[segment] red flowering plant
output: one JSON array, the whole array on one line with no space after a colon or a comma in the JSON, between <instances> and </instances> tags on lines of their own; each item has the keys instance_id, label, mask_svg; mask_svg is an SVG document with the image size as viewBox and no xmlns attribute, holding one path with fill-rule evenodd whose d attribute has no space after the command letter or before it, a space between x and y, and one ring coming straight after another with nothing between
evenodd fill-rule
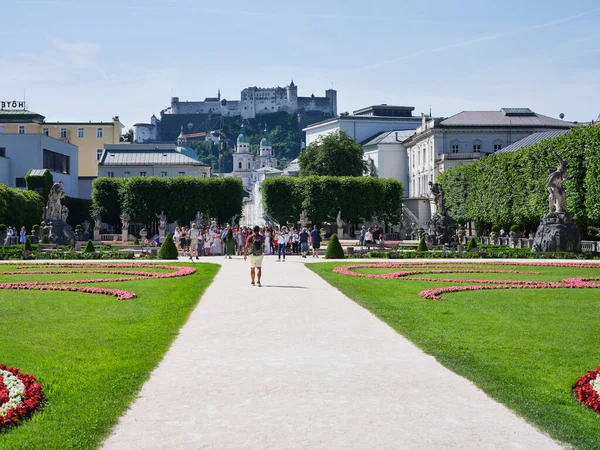
<instances>
[{"instance_id":1,"label":"red flowering plant","mask_svg":"<svg viewBox=\"0 0 600 450\"><path fill-rule=\"evenodd\" d=\"M593 410L600 415L600 365L595 370L591 370L578 380L574 388L574 395L580 402Z\"/></svg>"},{"instance_id":2,"label":"red flowering plant","mask_svg":"<svg viewBox=\"0 0 600 450\"><path fill-rule=\"evenodd\" d=\"M18 272L0 272L0 275L47 274L64 274L91 273L125 275L118 278L105 278L73 280L48 281L9 283L0 283L0 289L35 290L49 290L101 294L115 296L119 300L128 300L137 297L134 292L117 289L73 286L83 284L121 282L148 279L161 279L187 276L196 272L196 268L186 267L136 263L128 264L99 264L95 263L89 264L58 263L60 264L25 264L17 266ZM175 270L169 273L134 271L115 270L125 268L148 268L170 270ZM97 269L81 271L77 269L91 269Z\"/></svg>"},{"instance_id":3,"label":"red flowering plant","mask_svg":"<svg viewBox=\"0 0 600 450\"><path fill-rule=\"evenodd\" d=\"M18 368L13 368L7 367L3 364L0 364L0 432L17 425L30 417L37 410L42 407L43 395L41 384L37 382L35 377L32 375L21 373Z\"/></svg>"}]
</instances>

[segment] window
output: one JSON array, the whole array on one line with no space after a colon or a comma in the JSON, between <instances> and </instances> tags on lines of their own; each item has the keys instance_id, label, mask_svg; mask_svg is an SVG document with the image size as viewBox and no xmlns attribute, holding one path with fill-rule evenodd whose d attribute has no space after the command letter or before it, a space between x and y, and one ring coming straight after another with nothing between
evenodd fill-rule
<instances>
[{"instance_id":1,"label":"window","mask_svg":"<svg viewBox=\"0 0 600 450\"><path fill-rule=\"evenodd\" d=\"M2 147L0 147L0 157L1 157L5 158L6 156L6 148Z\"/></svg>"},{"instance_id":2,"label":"window","mask_svg":"<svg viewBox=\"0 0 600 450\"><path fill-rule=\"evenodd\" d=\"M494 151L496 151L502 149L503 145L501 141L495 141L493 147Z\"/></svg>"},{"instance_id":3,"label":"window","mask_svg":"<svg viewBox=\"0 0 600 450\"><path fill-rule=\"evenodd\" d=\"M248 169L252 168L251 167L251 163L249 161L248 163Z\"/></svg>"},{"instance_id":4,"label":"window","mask_svg":"<svg viewBox=\"0 0 600 450\"><path fill-rule=\"evenodd\" d=\"M185 176L185 172L178 172L178 176Z\"/></svg>"},{"instance_id":5,"label":"window","mask_svg":"<svg viewBox=\"0 0 600 450\"><path fill-rule=\"evenodd\" d=\"M101 148L97 148L96 152L97 160L99 161L101 158L103 151L103 149Z\"/></svg>"},{"instance_id":6,"label":"window","mask_svg":"<svg viewBox=\"0 0 600 450\"><path fill-rule=\"evenodd\" d=\"M167 172L160 172L160 177L167 177Z\"/></svg>"},{"instance_id":7,"label":"window","mask_svg":"<svg viewBox=\"0 0 600 450\"><path fill-rule=\"evenodd\" d=\"M452 141L450 146L451 148L451 152L454 153L458 153L459 151L459 145L460 145L458 141Z\"/></svg>"},{"instance_id":8,"label":"window","mask_svg":"<svg viewBox=\"0 0 600 450\"><path fill-rule=\"evenodd\" d=\"M146 176L146 172L140 172L140 175L141 177L145 177Z\"/></svg>"},{"instance_id":9,"label":"window","mask_svg":"<svg viewBox=\"0 0 600 450\"><path fill-rule=\"evenodd\" d=\"M21 134L25 134L25 127L24 125L20 125L18 128L18 133Z\"/></svg>"},{"instance_id":10,"label":"window","mask_svg":"<svg viewBox=\"0 0 600 450\"><path fill-rule=\"evenodd\" d=\"M78 136L76 137L80 138L84 138L84 129L83 127L79 127L78 130Z\"/></svg>"},{"instance_id":11,"label":"window","mask_svg":"<svg viewBox=\"0 0 600 450\"><path fill-rule=\"evenodd\" d=\"M473 143L473 152L475 152L477 153L481 151L481 141L478 141L478 140Z\"/></svg>"},{"instance_id":12,"label":"window","mask_svg":"<svg viewBox=\"0 0 600 450\"><path fill-rule=\"evenodd\" d=\"M15 182L15 186L18 188L27 188L25 178L16 178Z\"/></svg>"},{"instance_id":13,"label":"window","mask_svg":"<svg viewBox=\"0 0 600 450\"><path fill-rule=\"evenodd\" d=\"M241 160L238 164L238 168L241 169L242 169L242 164Z\"/></svg>"},{"instance_id":14,"label":"window","mask_svg":"<svg viewBox=\"0 0 600 450\"><path fill-rule=\"evenodd\" d=\"M114 172L107 172L107 177L112 177L110 178L114 177Z\"/></svg>"},{"instance_id":15,"label":"window","mask_svg":"<svg viewBox=\"0 0 600 450\"><path fill-rule=\"evenodd\" d=\"M60 138L67 138L67 129L65 128L60 128Z\"/></svg>"},{"instance_id":16,"label":"window","mask_svg":"<svg viewBox=\"0 0 600 450\"><path fill-rule=\"evenodd\" d=\"M123 175L125 179L126 178L128 178L132 175L131 174L129 171L125 171Z\"/></svg>"},{"instance_id":17,"label":"window","mask_svg":"<svg viewBox=\"0 0 600 450\"><path fill-rule=\"evenodd\" d=\"M103 138L103 129L102 127L98 127L96 131L97 138Z\"/></svg>"},{"instance_id":18,"label":"window","mask_svg":"<svg viewBox=\"0 0 600 450\"><path fill-rule=\"evenodd\" d=\"M60 173L68 174L70 173L69 166L70 158L69 156L58 153L44 149L43 152L43 167L52 171Z\"/></svg>"},{"instance_id":19,"label":"window","mask_svg":"<svg viewBox=\"0 0 600 450\"><path fill-rule=\"evenodd\" d=\"M49 128L45 127L43 128L42 129L42 134L46 136L49 136Z\"/></svg>"}]
</instances>

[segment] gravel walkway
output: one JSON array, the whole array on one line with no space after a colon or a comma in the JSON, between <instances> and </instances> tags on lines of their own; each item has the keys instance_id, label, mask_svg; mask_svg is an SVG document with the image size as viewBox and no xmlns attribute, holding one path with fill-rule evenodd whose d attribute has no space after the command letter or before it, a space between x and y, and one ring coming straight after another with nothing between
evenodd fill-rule
<instances>
[{"instance_id":1,"label":"gravel walkway","mask_svg":"<svg viewBox=\"0 0 600 450\"><path fill-rule=\"evenodd\" d=\"M312 259L288 258L287 263L276 263L274 257L266 257L262 288L249 286L248 264L240 259L209 261L224 263L221 270L162 361L142 389L139 396L104 443L106 449L388 449L394 448L543 449L560 448L558 444L488 397L471 383L446 369L364 309L330 286L301 263Z\"/></svg>"}]
</instances>

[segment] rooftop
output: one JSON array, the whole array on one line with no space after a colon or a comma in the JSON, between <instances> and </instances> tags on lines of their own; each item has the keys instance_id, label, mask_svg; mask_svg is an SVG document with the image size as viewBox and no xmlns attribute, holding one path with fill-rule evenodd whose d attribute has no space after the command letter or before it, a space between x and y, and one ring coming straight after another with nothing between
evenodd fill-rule
<instances>
[{"instance_id":1,"label":"rooftop","mask_svg":"<svg viewBox=\"0 0 600 450\"><path fill-rule=\"evenodd\" d=\"M169 149L141 149L137 148L133 150L121 149L108 149L109 145L106 145L99 164L103 166L118 166L175 165L209 166L179 152L175 148ZM134 143L129 146L136 146Z\"/></svg>"},{"instance_id":2,"label":"rooftop","mask_svg":"<svg viewBox=\"0 0 600 450\"><path fill-rule=\"evenodd\" d=\"M570 130L554 130L552 131L534 133L512 144L507 146L502 149L495 152L496 154L505 153L509 153L514 152L520 149L531 146L540 142L544 140L550 139L566 134Z\"/></svg>"},{"instance_id":3,"label":"rooftop","mask_svg":"<svg viewBox=\"0 0 600 450\"><path fill-rule=\"evenodd\" d=\"M409 138L415 133L415 130L401 130L395 131L386 131L380 132L366 139L359 144L362 146L370 146L380 144L387 144L400 143Z\"/></svg>"},{"instance_id":4,"label":"rooftop","mask_svg":"<svg viewBox=\"0 0 600 450\"><path fill-rule=\"evenodd\" d=\"M341 116L328 119L312 124L303 129L302 131L312 130L321 126L337 122L346 121L385 122L410 123L415 123L415 128L422 123L421 117L389 117L383 116L361 115L348 115L346 116Z\"/></svg>"},{"instance_id":5,"label":"rooftop","mask_svg":"<svg viewBox=\"0 0 600 450\"><path fill-rule=\"evenodd\" d=\"M415 108L411 106L398 106L392 105L382 104L380 105L374 105L359 109L353 112L354 115L367 115L385 117L412 117L412 113Z\"/></svg>"},{"instance_id":6,"label":"rooftop","mask_svg":"<svg viewBox=\"0 0 600 450\"><path fill-rule=\"evenodd\" d=\"M504 108L497 111L463 111L444 120L440 121L439 125L443 127L466 126L534 127L546 127L563 128L567 129L573 127L575 124L571 122L565 121L536 113L526 108Z\"/></svg>"}]
</instances>

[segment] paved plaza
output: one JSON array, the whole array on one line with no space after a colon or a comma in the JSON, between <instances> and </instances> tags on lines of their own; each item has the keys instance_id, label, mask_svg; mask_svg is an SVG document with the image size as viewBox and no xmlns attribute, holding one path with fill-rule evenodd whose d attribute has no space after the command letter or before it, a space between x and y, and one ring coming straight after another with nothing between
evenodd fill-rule
<instances>
[{"instance_id":1,"label":"paved plaza","mask_svg":"<svg viewBox=\"0 0 600 450\"><path fill-rule=\"evenodd\" d=\"M106 449L388 449L396 448L552 449L560 446L500 404L492 400L474 385L445 368L363 308L356 304L304 266L313 259L288 258L287 263L276 263L274 257L265 257L263 288L250 286L248 263L238 257L232 260L210 258L210 262L222 263L222 268L166 355L142 389L139 396L104 443Z\"/></svg>"}]
</instances>

